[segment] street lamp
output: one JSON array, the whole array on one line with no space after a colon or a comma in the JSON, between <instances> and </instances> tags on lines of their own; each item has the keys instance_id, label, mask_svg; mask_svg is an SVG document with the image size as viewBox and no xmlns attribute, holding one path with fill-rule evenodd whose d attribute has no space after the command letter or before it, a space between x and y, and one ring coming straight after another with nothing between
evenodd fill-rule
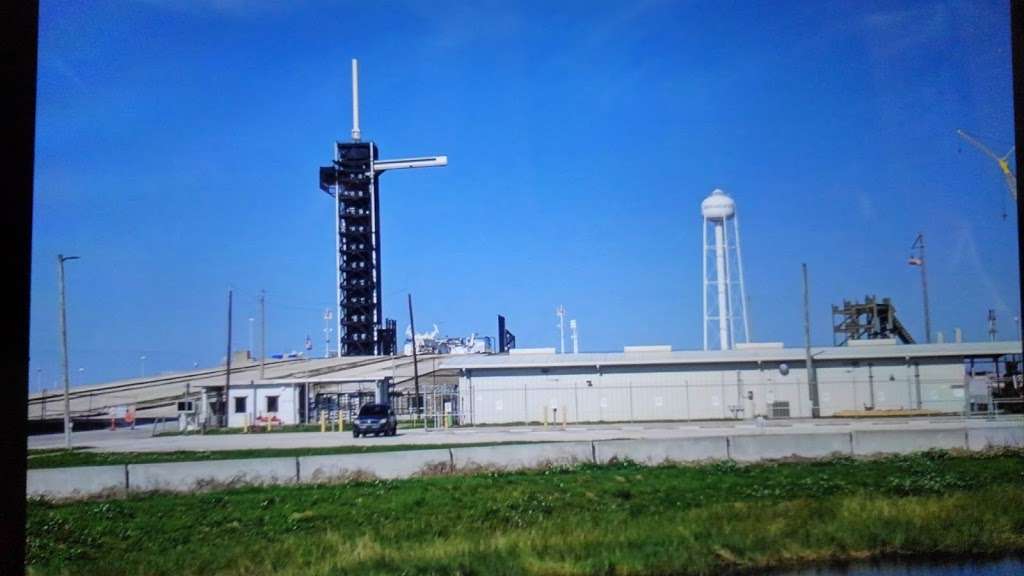
<instances>
[{"instance_id":1,"label":"street lamp","mask_svg":"<svg viewBox=\"0 0 1024 576\"><path fill-rule=\"evenodd\" d=\"M59 289L59 300L60 312L59 317L62 358L62 369L64 388L64 418L65 448L71 450L71 427L69 393L68 355L66 321L66 305L64 271L64 262L77 259L81 257L57 254Z\"/></svg>"}]
</instances>

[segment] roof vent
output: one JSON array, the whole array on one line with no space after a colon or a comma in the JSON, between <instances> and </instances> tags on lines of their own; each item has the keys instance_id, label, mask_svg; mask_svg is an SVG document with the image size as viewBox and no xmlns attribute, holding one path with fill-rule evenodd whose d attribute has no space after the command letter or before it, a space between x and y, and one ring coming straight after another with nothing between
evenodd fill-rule
<instances>
[{"instance_id":1,"label":"roof vent","mask_svg":"<svg viewBox=\"0 0 1024 576\"><path fill-rule=\"evenodd\" d=\"M749 342L747 343L736 343L734 347L737 350L773 349L780 349L784 348L784 344L781 342Z\"/></svg>"},{"instance_id":2,"label":"roof vent","mask_svg":"<svg viewBox=\"0 0 1024 576\"><path fill-rule=\"evenodd\" d=\"M555 354L557 350L553 347L546 348L512 348L507 352L511 355L543 354Z\"/></svg>"},{"instance_id":3,"label":"roof vent","mask_svg":"<svg viewBox=\"0 0 1024 576\"><path fill-rule=\"evenodd\" d=\"M626 353L650 353L671 352L672 350L671 345L655 345L651 346L625 346L623 350Z\"/></svg>"}]
</instances>

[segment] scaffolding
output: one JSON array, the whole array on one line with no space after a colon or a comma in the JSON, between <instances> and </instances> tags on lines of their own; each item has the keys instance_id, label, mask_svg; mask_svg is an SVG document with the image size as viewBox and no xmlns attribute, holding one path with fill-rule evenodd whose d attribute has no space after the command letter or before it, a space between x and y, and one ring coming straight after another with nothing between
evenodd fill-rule
<instances>
[{"instance_id":1,"label":"scaffolding","mask_svg":"<svg viewBox=\"0 0 1024 576\"><path fill-rule=\"evenodd\" d=\"M832 305L833 323L833 344L837 346L845 345L852 340L873 339L897 339L906 344L914 344L913 338L896 316L895 308L888 297L879 300L874 296L865 296L863 303L844 300L842 306Z\"/></svg>"}]
</instances>

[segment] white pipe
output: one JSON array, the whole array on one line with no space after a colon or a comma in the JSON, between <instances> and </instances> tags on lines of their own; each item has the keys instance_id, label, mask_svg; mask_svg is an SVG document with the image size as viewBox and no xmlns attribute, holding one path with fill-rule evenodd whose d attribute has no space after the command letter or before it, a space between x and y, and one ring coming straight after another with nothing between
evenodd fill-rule
<instances>
[{"instance_id":1,"label":"white pipe","mask_svg":"<svg viewBox=\"0 0 1024 576\"><path fill-rule=\"evenodd\" d=\"M735 315L732 306L734 305L733 298L732 263L730 260L729 247L730 244L728 230L728 217L722 222L724 244L725 266L725 276L726 294L727 312L729 331L729 349L734 348L735 342Z\"/></svg>"},{"instance_id":2,"label":"white pipe","mask_svg":"<svg viewBox=\"0 0 1024 576\"><path fill-rule=\"evenodd\" d=\"M577 321L574 319L570 320L571 340L572 344L573 354L578 354L579 352L578 330Z\"/></svg>"},{"instance_id":3,"label":"white pipe","mask_svg":"<svg viewBox=\"0 0 1024 576\"><path fill-rule=\"evenodd\" d=\"M748 303L745 291L743 266L742 261L740 234L738 222L738 214L733 216L737 263L737 267L739 278L739 283L745 342L750 342L750 326L748 312Z\"/></svg>"},{"instance_id":4,"label":"white pipe","mask_svg":"<svg viewBox=\"0 0 1024 576\"><path fill-rule=\"evenodd\" d=\"M359 105L358 82L358 61L353 58L351 63L352 75L352 121L353 127L351 133L353 141L360 141L361 135L359 124Z\"/></svg>"},{"instance_id":5,"label":"white pipe","mask_svg":"<svg viewBox=\"0 0 1024 576\"><path fill-rule=\"evenodd\" d=\"M715 220L716 281L717 287L719 333L720 341L720 349L725 350L729 348L729 331L726 319L728 307L727 300L727 287L725 283L725 257L724 236L723 232L724 224L724 220Z\"/></svg>"},{"instance_id":6,"label":"white pipe","mask_svg":"<svg viewBox=\"0 0 1024 576\"><path fill-rule=\"evenodd\" d=\"M563 354L565 353L564 330L564 316L565 312L564 307L560 305L558 309L556 310L556 314L559 318L560 344L560 348L559 353Z\"/></svg>"},{"instance_id":7,"label":"white pipe","mask_svg":"<svg viewBox=\"0 0 1024 576\"><path fill-rule=\"evenodd\" d=\"M703 350L708 351L708 326L709 320L707 298L708 281L707 280L707 259L708 255L707 236L706 230L707 228L707 219L703 218L702 235L702 296L703 318Z\"/></svg>"}]
</instances>

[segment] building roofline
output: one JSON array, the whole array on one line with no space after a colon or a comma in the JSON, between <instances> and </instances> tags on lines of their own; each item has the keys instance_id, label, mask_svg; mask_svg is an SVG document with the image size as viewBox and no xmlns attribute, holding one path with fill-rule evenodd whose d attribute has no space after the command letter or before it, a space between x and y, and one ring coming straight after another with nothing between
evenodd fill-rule
<instances>
[{"instance_id":1,"label":"building roofline","mask_svg":"<svg viewBox=\"0 0 1024 576\"><path fill-rule=\"evenodd\" d=\"M803 362L807 353L804 348L751 348L741 350L595 353L565 354L500 354L461 356L447 359L440 365L439 369L498 369L517 368L622 366L740 363L763 362ZM958 357L969 358L981 358L1021 353L1021 341L926 344L888 344L830 347L811 347L812 354L817 362L849 360L897 359Z\"/></svg>"}]
</instances>

